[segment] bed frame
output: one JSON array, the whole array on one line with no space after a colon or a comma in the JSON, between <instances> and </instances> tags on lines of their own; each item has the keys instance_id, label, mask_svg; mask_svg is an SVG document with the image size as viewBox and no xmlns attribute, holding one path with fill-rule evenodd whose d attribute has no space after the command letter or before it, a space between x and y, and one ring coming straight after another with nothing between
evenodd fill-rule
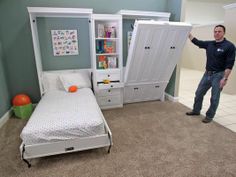
<instances>
[{"instance_id":1,"label":"bed frame","mask_svg":"<svg viewBox=\"0 0 236 177\"><path fill-rule=\"evenodd\" d=\"M81 137L74 139L60 141L56 142L42 143L29 145L25 145L23 141L20 147L21 156L22 160L26 162L28 165L28 167L32 167L31 166L30 162L26 159L31 159L41 157L59 154L72 152L86 150L104 147L108 147L108 153L110 153L111 146L113 145L112 140L112 134L108 125L104 117L102 115L102 117L104 124L105 132L106 133L93 136L85 137ZM92 74L90 69L82 69L80 70L65 70L49 71L41 72L40 78L38 79L42 81L42 82L40 82L42 85L42 96L44 92L44 90L43 83L43 74L46 73L58 73L56 74L70 73L77 72L82 70L86 70L91 73L92 78Z\"/></svg>"},{"instance_id":2,"label":"bed frame","mask_svg":"<svg viewBox=\"0 0 236 177\"><path fill-rule=\"evenodd\" d=\"M30 162L26 159L31 159L41 157L60 154L73 152L92 149L104 147L109 147L108 149L108 153L110 153L111 146L113 145L112 140L112 134L109 128L105 119L103 118L104 123L105 127L105 133L103 134L92 136L79 138L68 140L61 141L48 143L43 143L30 145L26 145L22 142L21 146L20 147L21 156L22 160L26 162L29 168L31 166Z\"/></svg>"},{"instance_id":3,"label":"bed frame","mask_svg":"<svg viewBox=\"0 0 236 177\"><path fill-rule=\"evenodd\" d=\"M108 125L106 121L102 115L105 128L105 133L98 135L86 137L79 137L75 139L59 141L57 142L44 143L28 145L25 145L23 141L20 146L21 158L28 164L28 168L32 166L28 160L29 159L53 155L73 152L98 148L104 147L108 147L108 152L109 154L112 144L113 146L112 139L112 134ZM30 20L31 28L33 43L36 65L41 97L44 93L43 82L43 76L44 72L49 72L47 71L43 71L42 64L40 48L38 36L37 25L36 20L37 22L37 17L58 17L89 18L92 13L92 9L70 8L58 8L36 7L28 7L28 9ZM58 70L56 71L48 71L51 72L64 73L71 72L75 72L79 70ZM90 68L87 69L91 72Z\"/></svg>"}]
</instances>

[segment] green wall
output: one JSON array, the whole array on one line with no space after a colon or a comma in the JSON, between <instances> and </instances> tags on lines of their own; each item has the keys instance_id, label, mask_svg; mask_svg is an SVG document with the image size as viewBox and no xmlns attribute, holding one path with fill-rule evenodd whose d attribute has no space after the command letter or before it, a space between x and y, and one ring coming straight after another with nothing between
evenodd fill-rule
<instances>
[{"instance_id":1,"label":"green wall","mask_svg":"<svg viewBox=\"0 0 236 177\"><path fill-rule=\"evenodd\" d=\"M128 34L127 36L128 31L133 31L132 27L130 26L134 25L135 21L136 20L126 19L124 20L123 21L123 66L126 66L126 63L128 55L128 40L127 42L128 38L127 40Z\"/></svg>"},{"instance_id":2,"label":"green wall","mask_svg":"<svg viewBox=\"0 0 236 177\"><path fill-rule=\"evenodd\" d=\"M11 106L10 101L10 96L8 90L7 81L5 71L2 49L2 45L0 40L0 84L1 82L0 87L0 118L9 110Z\"/></svg>"},{"instance_id":3,"label":"green wall","mask_svg":"<svg viewBox=\"0 0 236 177\"><path fill-rule=\"evenodd\" d=\"M39 87L38 85L37 74L34 57L29 19L29 16L27 10L27 6L56 7L93 8L94 13L115 13L121 9L138 10L147 10L154 11L167 12L168 7L171 7L171 3L176 3L170 1L170 2L163 0L145 0L147 1L139 0L118 0L89 0L85 1L81 0L59 0L55 1L41 0L30 0L32 1L24 0L0 0L0 19L1 23L0 28L0 33L2 44L2 48L4 55L5 63L4 68L6 72L10 98L19 93L24 93L28 94L31 98L33 102L38 102L40 98ZM84 67L89 65L90 59L89 62L83 62ZM48 69L51 69L50 63ZM60 62L59 67L63 64ZM1 95L5 94L1 91ZM177 4L173 4L173 8L174 6Z\"/></svg>"},{"instance_id":4,"label":"green wall","mask_svg":"<svg viewBox=\"0 0 236 177\"><path fill-rule=\"evenodd\" d=\"M47 71L47 70L70 69L76 69L90 68L91 66L90 48L89 37L89 23L88 19L82 18L84 19L74 18L37 18L37 22L40 44L40 50L41 48L43 70ZM77 30L78 41L79 55L63 56L53 56L53 52L51 36L51 30L57 30L59 29Z\"/></svg>"}]
</instances>

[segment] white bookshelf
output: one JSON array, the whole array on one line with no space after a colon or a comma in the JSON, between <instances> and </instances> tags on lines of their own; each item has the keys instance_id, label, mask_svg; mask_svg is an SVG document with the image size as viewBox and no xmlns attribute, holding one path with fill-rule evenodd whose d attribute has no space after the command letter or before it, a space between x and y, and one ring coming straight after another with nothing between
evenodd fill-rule
<instances>
[{"instance_id":1,"label":"white bookshelf","mask_svg":"<svg viewBox=\"0 0 236 177\"><path fill-rule=\"evenodd\" d=\"M122 41L122 19L121 15L113 14L92 14L91 19L91 54L92 60L93 78L93 82L95 94L97 100L100 107L103 109L118 107L123 107L123 75Z\"/></svg>"}]
</instances>

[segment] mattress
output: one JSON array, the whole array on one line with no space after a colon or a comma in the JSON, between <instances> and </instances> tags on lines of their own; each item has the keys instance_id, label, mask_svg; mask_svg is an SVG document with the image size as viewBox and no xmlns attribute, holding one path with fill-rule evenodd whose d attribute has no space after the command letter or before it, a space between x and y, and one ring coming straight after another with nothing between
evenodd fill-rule
<instances>
[{"instance_id":1,"label":"mattress","mask_svg":"<svg viewBox=\"0 0 236 177\"><path fill-rule=\"evenodd\" d=\"M51 142L55 142L59 141L72 139L80 137L85 137L103 134L105 133L104 122L103 115L96 101L94 94L90 88L82 88L76 92L70 93L63 91L58 90L52 91L47 92L42 98L38 104L29 120L26 125L23 129L20 136L24 144L28 145L42 143Z\"/></svg>"}]
</instances>

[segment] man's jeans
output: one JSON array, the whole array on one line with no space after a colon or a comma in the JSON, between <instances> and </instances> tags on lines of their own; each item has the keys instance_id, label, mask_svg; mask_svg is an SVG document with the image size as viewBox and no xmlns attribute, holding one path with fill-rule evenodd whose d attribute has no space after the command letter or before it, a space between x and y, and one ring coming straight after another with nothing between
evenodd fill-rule
<instances>
[{"instance_id":1,"label":"man's jeans","mask_svg":"<svg viewBox=\"0 0 236 177\"><path fill-rule=\"evenodd\" d=\"M212 88L211 93L210 106L207 111L206 114L207 117L213 119L213 117L214 117L219 103L221 90L222 90L220 87L220 81L223 77L224 76L224 72L220 72L212 74L207 74L209 73L205 72L201 80L195 93L195 96L193 108L193 112L198 113L200 113L202 106L203 99L205 95L210 88Z\"/></svg>"}]
</instances>

